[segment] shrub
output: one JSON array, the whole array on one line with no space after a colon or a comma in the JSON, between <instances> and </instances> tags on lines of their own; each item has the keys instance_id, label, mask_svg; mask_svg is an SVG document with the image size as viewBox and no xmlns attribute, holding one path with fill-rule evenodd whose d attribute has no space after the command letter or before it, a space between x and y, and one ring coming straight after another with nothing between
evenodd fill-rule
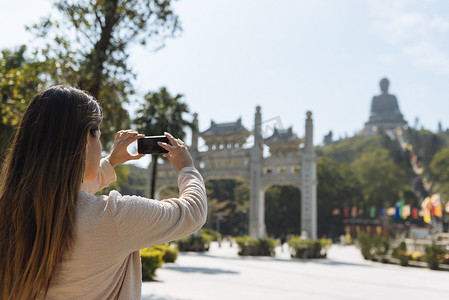
<instances>
[{"instance_id":1,"label":"shrub","mask_svg":"<svg viewBox=\"0 0 449 300\"><path fill-rule=\"evenodd\" d=\"M292 254L291 255L292 257L301 258L323 258L327 256L327 250L332 244L331 240L327 239L311 240L313 239L302 239L298 236L288 239L287 243L289 246Z\"/></svg>"},{"instance_id":2,"label":"shrub","mask_svg":"<svg viewBox=\"0 0 449 300\"><path fill-rule=\"evenodd\" d=\"M164 252L160 250L151 247L140 250L142 267L142 279L145 280L154 280L154 279L156 275L156 270L160 267L161 267L164 262L163 260Z\"/></svg>"},{"instance_id":3,"label":"shrub","mask_svg":"<svg viewBox=\"0 0 449 300\"><path fill-rule=\"evenodd\" d=\"M260 239L260 256L275 256L275 249L278 244L278 241L274 239L268 238L264 238L266 239Z\"/></svg>"},{"instance_id":4,"label":"shrub","mask_svg":"<svg viewBox=\"0 0 449 300\"><path fill-rule=\"evenodd\" d=\"M366 259L370 259L372 258L372 254L373 242L369 235L367 233L363 232L359 232L357 236L357 245L358 247L361 251L362 256Z\"/></svg>"},{"instance_id":5,"label":"shrub","mask_svg":"<svg viewBox=\"0 0 449 300\"><path fill-rule=\"evenodd\" d=\"M376 258L377 259L384 263L388 261L387 256L390 250L391 246L391 244L390 239L388 235L386 235L383 237L379 235L376 235L373 239L373 251Z\"/></svg>"},{"instance_id":6,"label":"shrub","mask_svg":"<svg viewBox=\"0 0 449 300\"><path fill-rule=\"evenodd\" d=\"M222 237L221 233L218 232L210 228L204 228L200 231L207 234L211 236L212 237L212 241L219 241Z\"/></svg>"},{"instance_id":7,"label":"shrub","mask_svg":"<svg viewBox=\"0 0 449 300\"><path fill-rule=\"evenodd\" d=\"M411 258L411 254L407 251L407 249L406 245L404 241L401 241L397 247L393 248L392 253L392 257L399 259L401 267L402 266L407 266Z\"/></svg>"},{"instance_id":8,"label":"shrub","mask_svg":"<svg viewBox=\"0 0 449 300\"><path fill-rule=\"evenodd\" d=\"M201 252L208 251L209 249L210 243L214 240L213 236L205 232L200 232L200 234L198 235L191 235L182 239L178 240L177 243L180 252L181 251L190 251Z\"/></svg>"},{"instance_id":9,"label":"shrub","mask_svg":"<svg viewBox=\"0 0 449 300\"><path fill-rule=\"evenodd\" d=\"M252 238L248 236L244 235L245 236L236 237L235 240L238 245L239 249L238 255L245 256L249 255L250 256L257 256L258 254L258 250L260 247L260 240L255 238Z\"/></svg>"},{"instance_id":10,"label":"shrub","mask_svg":"<svg viewBox=\"0 0 449 300\"><path fill-rule=\"evenodd\" d=\"M269 238L261 239L252 238L245 235L246 236L236 237L235 240L239 247L238 255L245 256L274 256L275 252L274 250L277 245L277 241L273 239Z\"/></svg>"},{"instance_id":11,"label":"shrub","mask_svg":"<svg viewBox=\"0 0 449 300\"><path fill-rule=\"evenodd\" d=\"M174 263L176 260L177 259L179 250L178 249L176 246L177 245L160 245L151 247L150 248L164 252L163 259L164 262L167 263Z\"/></svg>"},{"instance_id":12,"label":"shrub","mask_svg":"<svg viewBox=\"0 0 449 300\"><path fill-rule=\"evenodd\" d=\"M426 246L425 251L425 259L427 262L430 269L435 270L439 268L439 264L443 261L445 253L442 247L438 245L434 244L430 246Z\"/></svg>"},{"instance_id":13,"label":"shrub","mask_svg":"<svg viewBox=\"0 0 449 300\"><path fill-rule=\"evenodd\" d=\"M446 254L442 257L441 264L445 264L449 265L449 254Z\"/></svg>"}]
</instances>

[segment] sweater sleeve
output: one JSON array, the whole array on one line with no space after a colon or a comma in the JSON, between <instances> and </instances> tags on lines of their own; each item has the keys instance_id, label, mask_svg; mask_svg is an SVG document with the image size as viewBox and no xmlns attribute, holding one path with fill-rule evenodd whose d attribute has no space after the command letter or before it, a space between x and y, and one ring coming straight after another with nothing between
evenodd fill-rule
<instances>
[{"instance_id":1,"label":"sweater sleeve","mask_svg":"<svg viewBox=\"0 0 449 300\"><path fill-rule=\"evenodd\" d=\"M108 160L104 158L105 159L101 159L100 164L96 178L92 180L82 183L81 190L93 195L94 194L116 180L116 175L114 170Z\"/></svg>"},{"instance_id":2,"label":"sweater sleeve","mask_svg":"<svg viewBox=\"0 0 449 300\"><path fill-rule=\"evenodd\" d=\"M179 172L178 179L178 186L180 191L179 198L166 199L161 201L135 196L122 196L117 191L113 191L109 194L108 205L112 215L121 244L126 252L132 252L147 247L164 243L181 238L193 233L201 228L206 221L207 211L207 203L205 186L203 179L198 171L192 167L186 167Z\"/></svg>"}]
</instances>

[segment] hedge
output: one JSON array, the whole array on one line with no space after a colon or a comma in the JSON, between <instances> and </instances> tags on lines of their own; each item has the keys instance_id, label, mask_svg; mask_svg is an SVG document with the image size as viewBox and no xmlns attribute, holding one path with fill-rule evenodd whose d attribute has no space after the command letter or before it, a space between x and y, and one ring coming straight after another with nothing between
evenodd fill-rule
<instances>
[{"instance_id":1,"label":"hedge","mask_svg":"<svg viewBox=\"0 0 449 300\"><path fill-rule=\"evenodd\" d=\"M318 240L310 239L303 239L298 236L290 238L287 242L290 248L292 258L324 258L327 256L327 252L332 243L330 239L316 239Z\"/></svg>"},{"instance_id":2,"label":"hedge","mask_svg":"<svg viewBox=\"0 0 449 300\"><path fill-rule=\"evenodd\" d=\"M238 255L243 256L275 256L275 248L278 244L277 240L269 238L261 239L252 238L245 235L246 236L236 237L235 240L238 245L239 249Z\"/></svg>"}]
</instances>

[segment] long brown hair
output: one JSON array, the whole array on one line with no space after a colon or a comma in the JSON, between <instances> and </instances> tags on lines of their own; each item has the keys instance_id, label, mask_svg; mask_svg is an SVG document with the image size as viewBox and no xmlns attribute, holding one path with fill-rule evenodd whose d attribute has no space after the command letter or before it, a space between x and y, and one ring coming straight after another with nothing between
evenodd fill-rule
<instances>
[{"instance_id":1,"label":"long brown hair","mask_svg":"<svg viewBox=\"0 0 449 300\"><path fill-rule=\"evenodd\" d=\"M64 254L69 253L74 237L73 232L76 219L76 206L81 183L84 175L86 146L88 133L97 134L98 127L102 119L102 113L96 101L86 93L73 88L62 86L55 86L37 94L28 106L21 120L9 153L4 163L0 177L0 299L35 299L38 295L46 295L57 266Z\"/></svg>"}]
</instances>

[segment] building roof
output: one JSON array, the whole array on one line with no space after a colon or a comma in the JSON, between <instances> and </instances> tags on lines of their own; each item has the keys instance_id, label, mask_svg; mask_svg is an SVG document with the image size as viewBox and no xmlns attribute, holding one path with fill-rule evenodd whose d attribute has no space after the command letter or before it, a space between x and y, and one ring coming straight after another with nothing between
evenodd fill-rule
<instances>
[{"instance_id":1,"label":"building roof","mask_svg":"<svg viewBox=\"0 0 449 300\"><path fill-rule=\"evenodd\" d=\"M284 129L279 129L275 128L273 135L269 137L264 139L265 144L283 143L288 142L295 141L297 142L301 140L293 133L292 128L293 127L291 127L286 130Z\"/></svg>"},{"instance_id":2,"label":"building roof","mask_svg":"<svg viewBox=\"0 0 449 300\"><path fill-rule=\"evenodd\" d=\"M238 120L234 122L222 123L215 123L212 119L211 124L211 126L206 130L200 133L200 136L205 137L212 136L227 135L239 133L244 132L244 133L248 133L249 131L242 125L241 118L238 119Z\"/></svg>"}]
</instances>

